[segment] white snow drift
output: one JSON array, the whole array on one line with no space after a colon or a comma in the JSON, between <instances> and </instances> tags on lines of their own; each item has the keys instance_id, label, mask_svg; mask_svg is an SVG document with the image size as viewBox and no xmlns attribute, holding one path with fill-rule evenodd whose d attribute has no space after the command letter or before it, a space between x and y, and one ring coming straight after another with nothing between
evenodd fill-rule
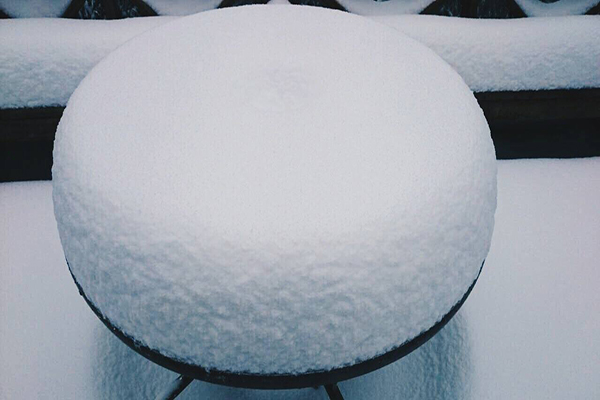
<instances>
[{"instance_id":1,"label":"white snow drift","mask_svg":"<svg viewBox=\"0 0 600 400\"><path fill-rule=\"evenodd\" d=\"M458 302L476 277L490 245L496 200L496 171L494 151L486 121L471 92L458 75L431 50L392 29L355 15L317 8L253 6L206 12L188 17L139 36L108 56L86 77L71 99L58 128L53 169L55 210L62 243L74 275L91 301L119 328L162 354L209 368L258 373L297 373L352 364L390 350L432 326Z\"/></svg>"}]
</instances>

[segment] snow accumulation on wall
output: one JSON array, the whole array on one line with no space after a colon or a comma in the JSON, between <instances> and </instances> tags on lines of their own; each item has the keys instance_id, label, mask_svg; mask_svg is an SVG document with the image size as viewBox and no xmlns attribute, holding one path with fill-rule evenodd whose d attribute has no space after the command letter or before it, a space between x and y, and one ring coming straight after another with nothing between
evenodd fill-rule
<instances>
[{"instance_id":1,"label":"snow accumulation on wall","mask_svg":"<svg viewBox=\"0 0 600 400\"><path fill-rule=\"evenodd\" d=\"M457 70L472 90L476 92L560 89L575 89L600 86L600 18L596 16L575 16L547 18L504 19L500 20L455 18L418 15L372 17L377 21L386 24L427 45Z\"/></svg>"},{"instance_id":2,"label":"snow accumulation on wall","mask_svg":"<svg viewBox=\"0 0 600 400\"><path fill-rule=\"evenodd\" d=\"M339 3L350 12L365 16L374 15L416 14L418 14L434 1L432 0L391 0L385 1L363 0L338 0Z\"/></svg>"},{"instance_id":3,"label":"snow accumulation on wall","mask_svg":"<svg viewBox=\"0 0 600 400\"><path fill-rule=\"evenodd\" d=\"M153 8L159 15L178 16L187 15L209 10L214 9L220 4L221 0L145 0L147 4Z\"/></svg>"},{"instance_id":4,"label":"snow accumulation on wall","mask_svg":"<svg viewBox=\"0 0 600 400\"><path fill-rule=\"evenodd\" d=\"M457 70L473 91L495 91L561 89L600 87L600 18L596 16L580 16L502 20L480 20L418 15L388 15L371 18L393 27L430 47ZM173 16L113 21L92 21L49 19L36 19L4 20L0 26L0 108L52 106L64 106L73 91L91 68L108 53L137 34L172 20Z\"/></svg>"},{"instance_id":5,"label":"snow accumulation on wall","mask_svg":"<svg viewBox=\"0 0 600 400\"><path fill-rule=\"evenodd\" d=\"M537 17L560 16L584 14L593 7L599 4L599 0L563 0L547 3L537 0L515 0L525 14L531 17Z\"/></svg>"},{"instance_id":6,"label":"snow accumulation on wall","mask_svg":"<svg viewBox=\"0 0 600 400\"><path fill-rule=\"evenodd\" d=\"M43 106L64 106L79 83L92 68L104 57L121 44L140 33L174 19L171 17L151 17L113 21L56 19L11 19L2 21L0 25L0 108L38 107Z\"/></svg>"},{"instance_id":7,"label":"snow accumulation on wall","mask_svg":"<svg viewBox=\"0 0 600 400\"><path fill-rule=\"evenodd\" d=\"M53 17L57 17L63 14L63 13L68 6L71 0L0 0L0 9L6 12L8 15L19 18L24 18Z\"/></svg>"}]
</instances>

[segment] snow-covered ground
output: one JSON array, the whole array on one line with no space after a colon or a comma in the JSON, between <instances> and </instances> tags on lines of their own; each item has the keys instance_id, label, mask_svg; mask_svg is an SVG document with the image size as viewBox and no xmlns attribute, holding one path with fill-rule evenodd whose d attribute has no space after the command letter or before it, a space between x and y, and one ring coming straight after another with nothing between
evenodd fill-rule
<instances>
[{"instance_id":1,"label":"snow-covered ground","mask_svg":"<svg viewBox=\"0 0 600 400\"><path fill-rule=\"evenodd\" d=\"M472 294L454 320L426 345L405 358L379 371L339 384L347 399L600 399L600 341L596 340L600 327L600 267L600 214L597 209L600 193L600 158L571 160L524 160L499 162L497 220L491 249L483 273ZM176 375L152 364L123 345L100 323L79 296L64 261L53 213L50 182L0 183L0 399L150 399ZM195 381L182 395L181 399L326 399L323 388L273 392L227 388Z\"/></svg>"}]
</instances>

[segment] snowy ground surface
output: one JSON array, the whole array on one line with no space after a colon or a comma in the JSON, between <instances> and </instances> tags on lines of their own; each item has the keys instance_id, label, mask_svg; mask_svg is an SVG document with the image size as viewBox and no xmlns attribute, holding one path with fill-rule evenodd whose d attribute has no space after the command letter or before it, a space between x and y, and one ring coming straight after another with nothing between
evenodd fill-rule
<instances>
[{"instance_id":1,"label":"snowy ground surface","mask_svg":"<svg viewBox=\"0 0 600 400\"><path fill-rule=\"evenodd\" d=\"M573 160L524 160L499 162L497 220L491 250L482 275L471 296L452 322L431 341L407 357L381 370L340 384L341 390L347 399L600 399L600 341L596 340L600 327L600 267L600 214L597 209L600 193L600 158ZM0 399L151 399L175 374L153 365L120 343L96 318L78 294L64 261L53 214L50 182L0 183ZM232 389L195 381L182 395L183 399L326 399L324 389L310 389L274 392Z\"/></svg>"},{"instance_id":2,"label":"snowy ground surface","mask_svg":"<svg viewBox=\"0 0 600 400\"><path fill-rule=\"evenodd\" d=\"M600 16L579 16L548 18L532 18L508 20L484 20L416 15L388 15L372 18L397 29L429 46L457 70L473 91L529 90L567 88L600 87ZM121 44L135 36L158 25L171 21L174 17L155 17L110 21L91 21L52 19L26 19L6 20L0 23L0 108L34 107L64 105L81 80L97 62ZM170 5L173 14L177 13L177 2Z\"/></svg>"}]
</instances>

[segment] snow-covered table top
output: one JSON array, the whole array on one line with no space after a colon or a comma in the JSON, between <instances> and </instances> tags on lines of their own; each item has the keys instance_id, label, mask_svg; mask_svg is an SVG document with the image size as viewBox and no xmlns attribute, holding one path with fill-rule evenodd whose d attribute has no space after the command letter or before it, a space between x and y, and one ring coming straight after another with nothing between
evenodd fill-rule
<instances>
[{"instance_id":1,"label":"snow-covered table top","mask_svg":"<svg viewBox=\"0 0 600 400\"><path fill-rule=\"evenodd\" d=\"M237 374L268 375L318 373L354 366L392 351L433 327L460 301L476 279L490 245L496 200L496 159L487 123L473 95L455 71L425 46L388 27L351 14L316 7L252 6L207 12L184 18L135 38L103 60L88 74L69 101L55 136L53 176L55 208L60 235L73 276L99 314L141 347L186 365L177 370L192 376L209 379L204 373L187 372L187 365ZM306 36L307 29L322 38L317 42ZM196 40L214 35L208 43Z\"/></svg>"},{"instance_id":2,"label":"snow-covered table top","mask_svg":"<svg viewBox=\"0 0 600 400\"><path fill-rule=\"evenodd\" d=\"M600 217L597 206L600 195L600 158L574 160L528 160L499 162L499 193L496 229L485 269L469 300L454 319L435 338L407 357L381 370L340 384L341 391L348 399L499 399L600 399L600 341L596 340L600 327L600 293L597 288L600 277ZM0 183L0 400L58 399L75 400L153 398L175 375L153 364L126 347L103 326L81 299L68 272L57 233L51 198L51 182ZM275 392L229 388L196 381L180 395L182 399L327 399L324 389L306 389Z\"/></svg>"}]
</instances>

